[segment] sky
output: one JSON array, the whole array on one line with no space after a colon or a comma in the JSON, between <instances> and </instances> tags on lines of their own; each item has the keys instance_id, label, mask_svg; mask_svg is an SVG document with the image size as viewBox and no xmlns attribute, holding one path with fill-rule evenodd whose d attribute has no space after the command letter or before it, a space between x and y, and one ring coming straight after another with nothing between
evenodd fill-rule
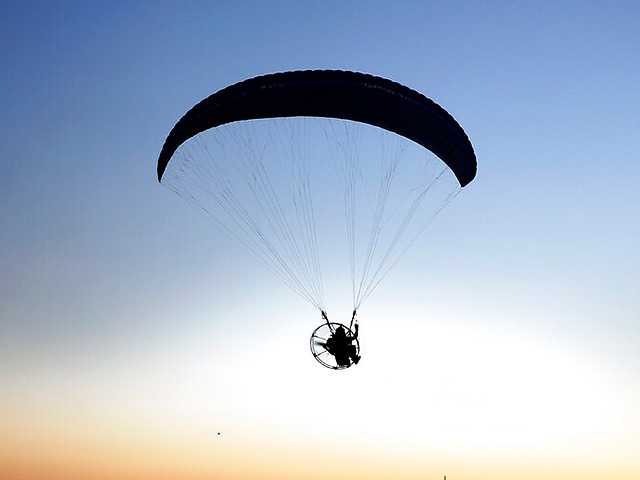
<instances>
[{"instance_id":1,"label":"sky","mask_svg":"<svg viewBox=\"0 0 640 480\"><path fill-rule=\"evenodd\" d=\"M450 479L636 479L640 473L640 256L638 249L640 110L640 7L633 1L327 2L4 2L0 7L0 101L0 479L320 479ZM317 68L355 70L390 78L421 92L447 109L464 126L478 158L478 176L441 214L359 311L363 360L355 367L337 373L319 366L308 352L308 337L319 321L318 314L156 179L156 158L171 127L192 105L221 88L250 77L280 71Z\"/></svg>"}]
</instances>

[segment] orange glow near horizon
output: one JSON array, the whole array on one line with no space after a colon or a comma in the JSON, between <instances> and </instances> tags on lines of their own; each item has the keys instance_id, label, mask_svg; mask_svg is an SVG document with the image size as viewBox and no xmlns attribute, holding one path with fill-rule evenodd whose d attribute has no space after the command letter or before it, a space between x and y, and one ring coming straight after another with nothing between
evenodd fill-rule
<instances>
[{"instance_id":1,"label":"orange glow near horizon","mask_svg":"<svg viewBox=\"0 0 640 480\"><path fill-rule=\"evenodd\" d=\"M373 317L366 332L370 353L384 341L391 358L418 352L422 366L395 368L371 353L356 370L342 375L320 369L301 351L299 361L280 371L259 362L271 351L274 363L284 365L291 347L285 334L247 346L254 354L225 367L224 372L212 372L205 366L219 364L227 352L206 354L199 347L216 341L201 332L181 342L182 347L169 352L173 363L168 369L164 357L144 351L98 370L90 366L81 367L67 379L60 378L52 371L7 380L0 399L0 479L81 480L214 479L319 480L329 475L337 480L441 478L446 474L448 480L603 480L612 476L622 480L636 480L638 461L632 437L619 436L628 409L614 397L617 393L577 359L531 341L484 332L429 325L429 335L394 338L376 327ZM318 382L342 392L341 398L323 394ZM421 327L418 322L410 328L417 333Z\"/></svg>"},{"instance_id":2,"label":"orange glow near horizon","mask_svg":"<svg viewBox=\"0 0 640 480\"><path fill-rule=\"evenodd\" d=\"M353 451L336 454L320 448L270 446L242 447L238 445L220 445L225 440L212 439L208 446L168 441L151 446L146 439L144 444L118 439L77 443L55 440L19 445L8 445L3 437L0 479L5 480L36 478L42 480L95 479L110 480L121 479L142 480L179 478L190 480L213 479L245 480L258 478L269 480L321 479L329 476L338 480L353 480L364 478L373 480L427 478L440 479L445 473L450 480L540 480L602 480L614 477L621 480L637 480L632 464L613 458L606 461L580 456L539 458L470 455L458 457L450 455L414 454L387 456L383 451L365 452Z\"/></svg>"}]
</instances>

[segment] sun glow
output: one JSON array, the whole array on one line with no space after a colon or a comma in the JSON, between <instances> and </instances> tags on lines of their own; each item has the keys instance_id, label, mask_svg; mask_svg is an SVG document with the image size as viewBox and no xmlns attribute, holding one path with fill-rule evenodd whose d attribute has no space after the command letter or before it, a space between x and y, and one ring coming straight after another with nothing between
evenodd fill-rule
<instances>
[{"instance_id":1,"label":"sun glow","mask_svg":"<svg viewBox=\"0 0 640 480\"><path fill-rule=\"evenodd\" d=\"M315 445L332 445L347 448L356 443L389 451L389 438L398 452L431 450L435 452L458 451L517 453L525 455L548 452L569 452L599 447L602 439L610 438L619 424L615 392L593 364L575 353L563 351L538 339L467 327L409 321L401 333L390 332L370 317L362 330L363 360L359 365L341 373L324 369L314 362L301 335L284 329L270 338L262 338L248 347L250 354L229 366L227 389L222 397L234 405L234 415L252 431L279 432L279 441L295 443L301 437ZM210 391L211 395L220 398L220 392Z\"/></svg>"},{"instance_id":2,"label":"sun glow","mask_svg":"<svg viewBox=\"0 0 640 480\"><path fill-rule=\"evenodd\" d=\"M311 479L315 470L307 466L314 458L332 458L332 465L341 469L342 478L413 478L417 472L442 471L455 464L457 478L474 478L473 466L480 462L520 461L543 466L542 459L581 462L583 457L615 446L621 417L620 393L586 358L535 338L444 322L404 319L395 331L374 315L363 315L361 334L363 360L355 367L337 372L319 366L307 348L310 330L281 318L269 324L202 324L179 338L157 339L103 365L63 366L67 376L62 380L54 369L31 373L31 382L13 386L18 398L32 398L20 406L22 422L5 421L6 431L13 432L12 442L2 441L14 459L26 458L38 447L69 461L57 467L68 473L80 465L99 465L105 458L118 459L112 479L125 472L132 478L158 478L160 471L197 479L212 471L227 478L250 478L258 472L265 478L293 478L304 470ZM260 315L277 318L274 311L263 309ZM249 305L240 317L251 318ZM7 408L17 412L17 404Z\"/></svg>"}]
</instances>

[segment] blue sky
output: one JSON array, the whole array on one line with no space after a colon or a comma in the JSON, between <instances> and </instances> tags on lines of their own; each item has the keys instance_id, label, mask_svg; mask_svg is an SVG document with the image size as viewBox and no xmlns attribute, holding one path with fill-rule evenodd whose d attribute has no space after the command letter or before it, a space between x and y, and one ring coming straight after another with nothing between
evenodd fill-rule
<instances>
[{"instance_id":1,"label":"blue sky","mask_svg":"<svg viewBox=\"0 0 640 480\"><path fill-rule=\"evenodd\" d=\"M523 459L509 471L525 479L530 464L545 472L571 441L565 430L598 418L566 460L568 476L580 477L580 455L595 457L594 478L615 463L622 478L632 478L640 449L640 375L639 224L640 61L637 2L326 2L20 2L0 6L1 43L0 220L0 402L3 422L25 432L36 411L53 425L39 435L46 444L72 444L75 437L55 422L68 416L72 423L102 416L116 421L133 416L163 432L176 430L198 448L207 443L191 427L200 423L241 432L248 417L267 430L279 427L287 449L309 438L281 421L289 408L292 423L318 428L304 411L292 410L288 400L299 396L288 388L291 378L374 394L385 380L414 398L430 399L441 415L422 419L424 431L459 433L439 446L428 434L417 439L407 432L392 441L408 447L388 457L406 465L427 452L449 461L414 467L416 472L439 472L451 465L468 465L479 476L471 477L461 468L458 479L495 474L506 457ZM418 90L445 107L463 126L477 151L478 177L445 211L374 295L368 307L371 362L337 380L318 368L306 351L307 337L318 318L306 306L155 179L155 162L165 137L182 114L196 102L226 85L264 73L307 68L351 69L387 77ZM557 409L571 415L570 391L586 396L605 391L585 416L563 424L561 414L539 438L532 423L520 429L556 447L536 453L524 439L515 453L505 447L515 434L506 426L489 438L474 399L501 406L500 375L507 374L520 393L510 393L531 414L536 404L528 389L555 388ZM430 350L410 356L425 370L394 369L375 353L384 334L398 322L398 330L429 338ZM242 460L274 447L238 433L226 456ZM266 369L261 360L266 344L290 350L300 365ZM159 444L143 435L103 434L109 445L136 441L157 454ZM279 386L268 396L269 410L253 403L252 381ZM344 435L356 442L370 440L364 412ZM385 433L393 432L383 406L396 401L386 397L371 403ZM0 443L29 451L39 441L15 434ZM385 439L358 453L363 458L380 458ZM466 453L475 446L487 453L487 463L474 464ZM436 388L449 388L452 401L432 400ZM486 419L509 424L498 409L486 409ZM172 411L187 427L162 424ZM495 368L495 378L473 370L473 364ZM415 378L431 379L433 388L415 389ZM190 395L169 394L176 380ZM452 405L470 415L458 423ZM593 451L612 442L617 453ZM151 409L161 391L168 400ZM491 348L481 349L473 339L482 339ZM403 351L399 332L392 339ZM69 413L82 403L78 418ZM116 391L111 403L102 394ZM292 475L306 472L291 466Z\"/></svg>"}]
</instances>

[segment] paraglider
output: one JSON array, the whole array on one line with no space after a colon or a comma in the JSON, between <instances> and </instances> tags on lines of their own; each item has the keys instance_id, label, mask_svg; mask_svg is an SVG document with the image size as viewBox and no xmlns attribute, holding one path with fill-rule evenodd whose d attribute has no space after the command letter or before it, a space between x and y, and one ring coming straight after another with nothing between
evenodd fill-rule
<instances>
[{"instance_id":1,"label":"paraglider","mask_svg":"<svg viewBox=\"0 0 640 480\"><path fill-rule=\"evenodd\" d=\"M338 371L361 361L356 312L427 225L476 175L476 159L470 140L455 119L440 106L414 90L387 79L357 72L317 70L284 72L251 78L218 91L191 108L172 129L158 157L157 179L196 206L288 286L319 310L324 323L315 329L311 339L311 351L318 362ZM328 264L332 273L344 266L350 271L353 305L350 326L330 321L325 304L323 273ZM335 262L337 224L342 224L346 262Z\"/></svg>"}]
</instances>

